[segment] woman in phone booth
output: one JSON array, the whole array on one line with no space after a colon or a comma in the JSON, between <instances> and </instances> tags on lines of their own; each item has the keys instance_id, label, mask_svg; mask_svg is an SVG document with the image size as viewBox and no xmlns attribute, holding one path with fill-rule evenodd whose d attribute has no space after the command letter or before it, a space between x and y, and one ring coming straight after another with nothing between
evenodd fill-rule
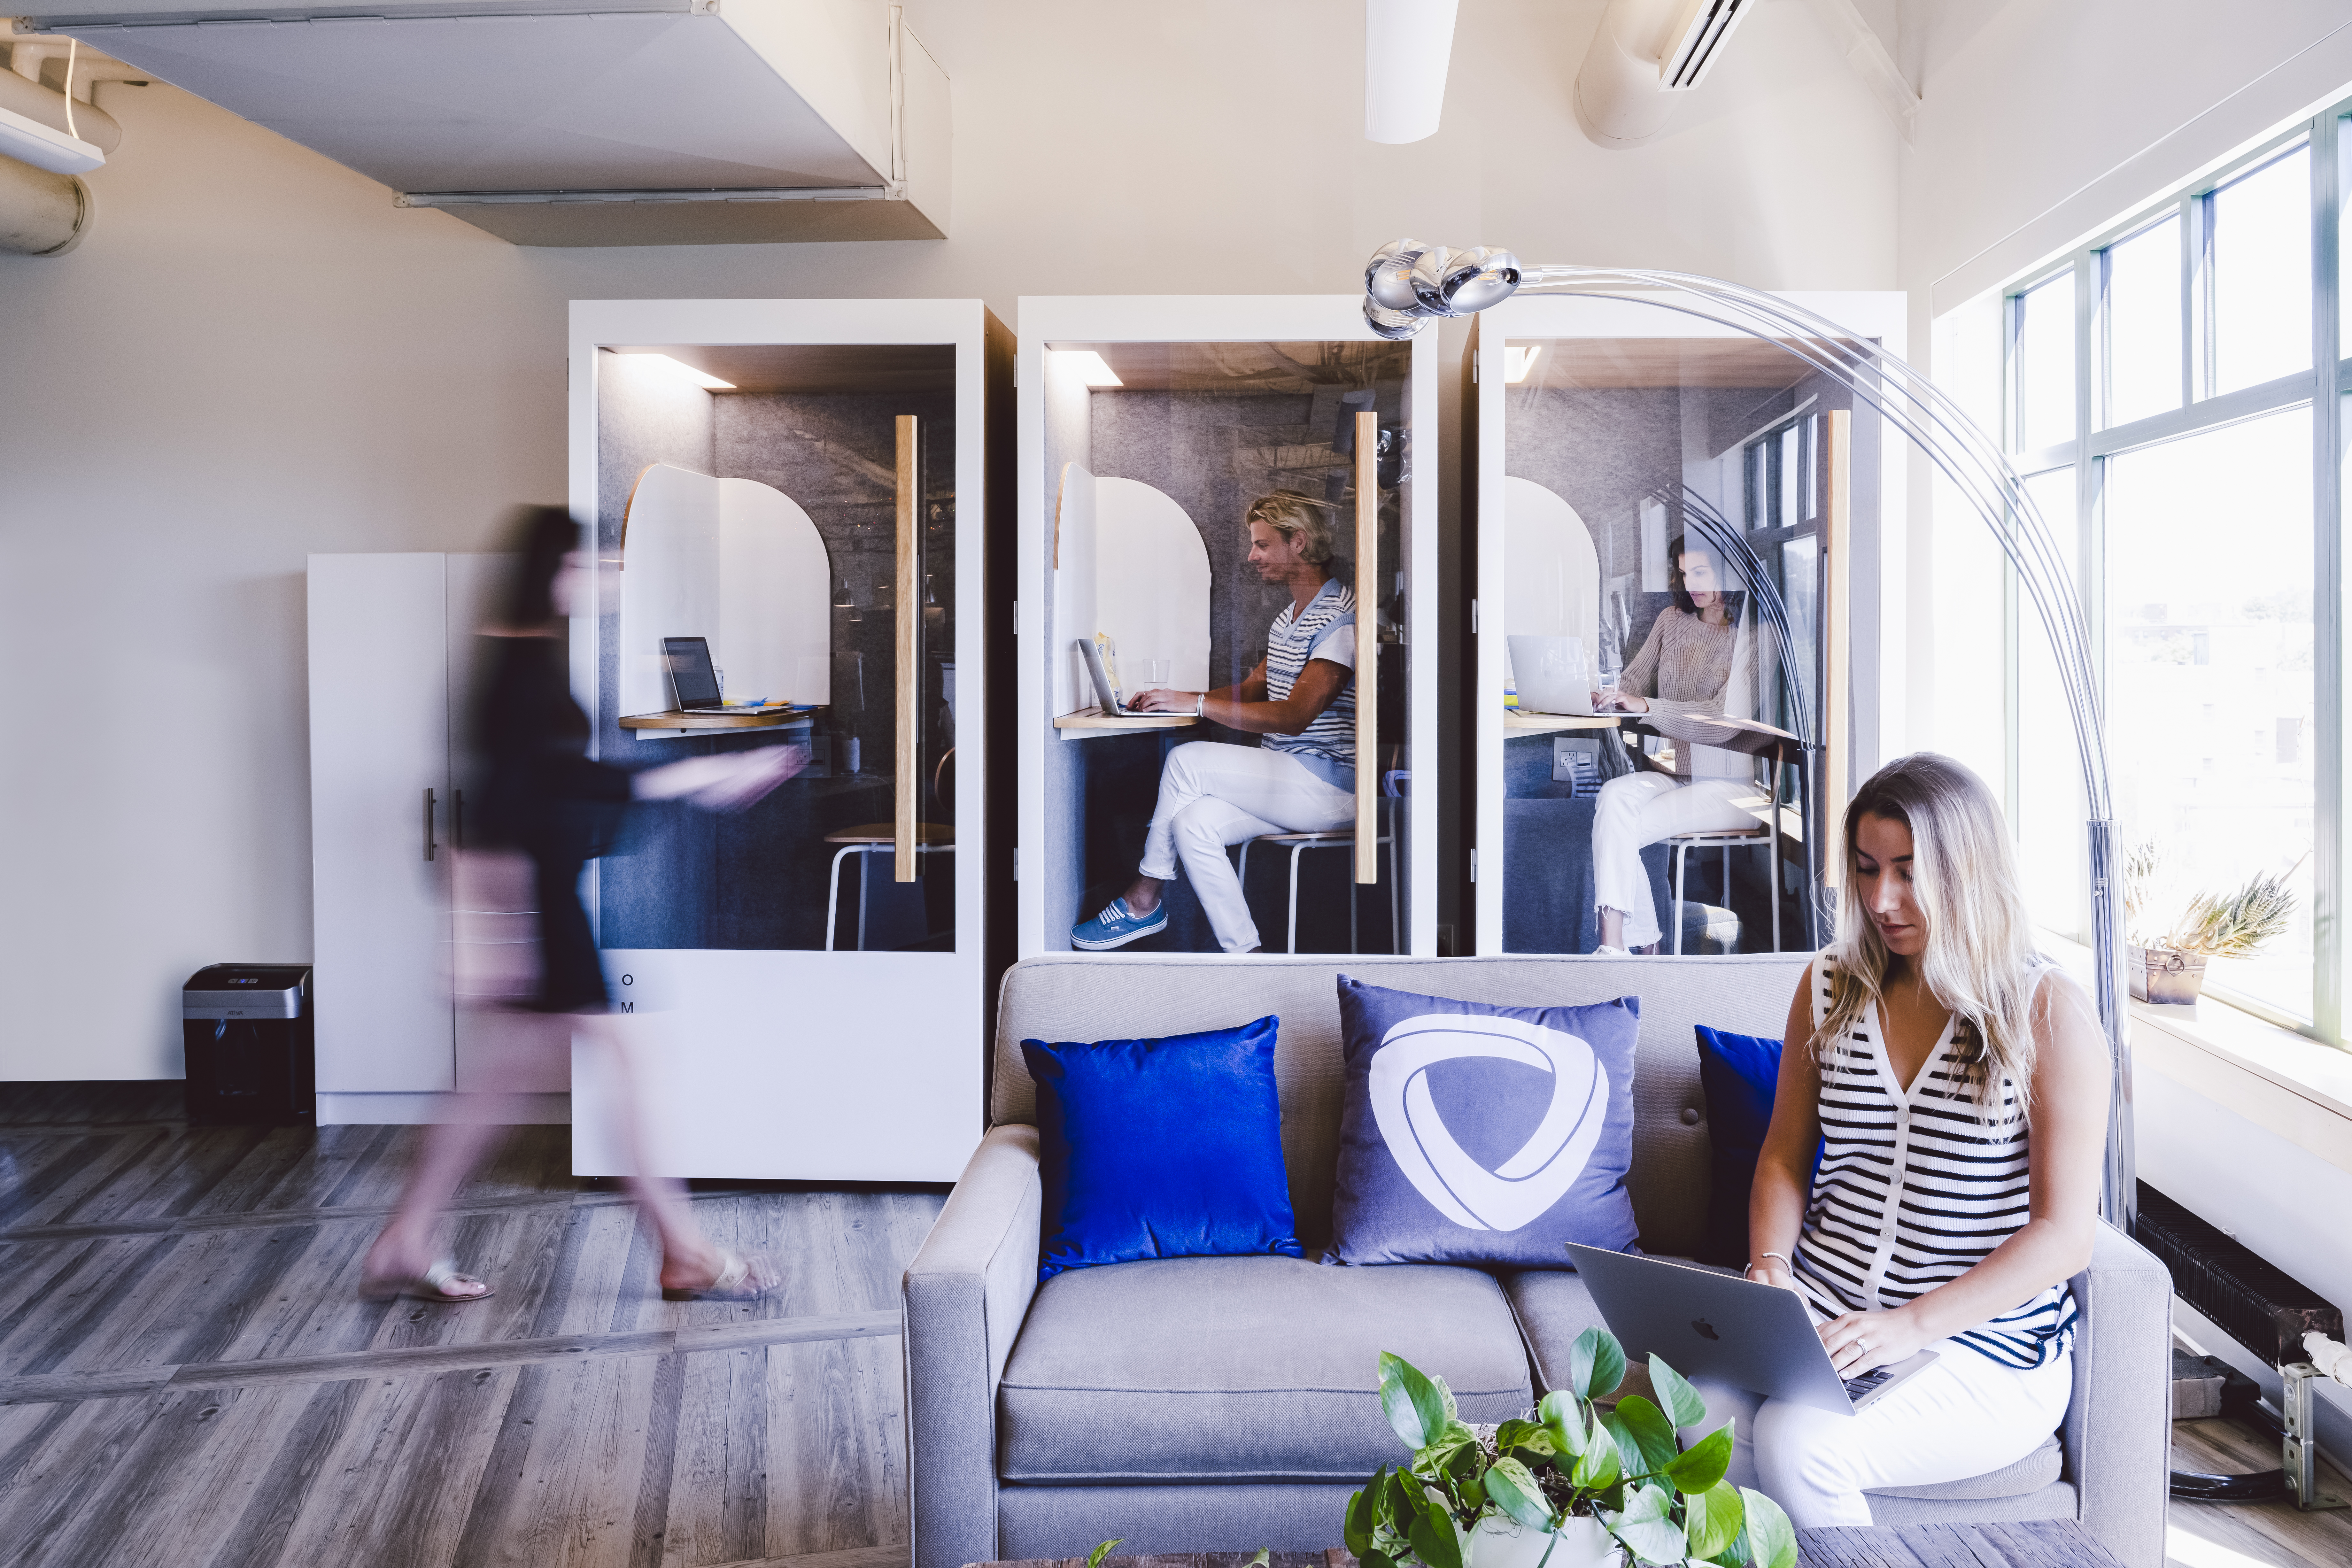
<instances>
[{"instance_id":1,"label":"woman in phone booth","mask_svg":"<svg viewBox=\"0 0 2352 1568\"><path fill-rule=\"evenodd\" d=\"M1264 739L1255 746L1197 741L1172 749L1165 762L1138 875L1122 896L1072 929L1072 946L1087 952L1112 949L1160 931L1168 922L1160 889L1182 865L1223 952L1256 951L1260 940L1226 847L1276 832L1329 831L1354 822L1356 597L1331 572L1331 503L1279 489L1255 501L1245 514L1250 562L1264 582L1286 587L1292 598L1268 629L1265 657L1239 684L1202 693L1156 688L1139 694L1128 710L1189 713Z\"/></svg>"},{"instance_id":2,"label":"woman in phone booth","mask_svg":"<svg viewBox=\"0 0 2352 1568\"><path fill-rule=\"evenodd\" d=\"M1742 753L1678 741L1672 773L1651 765L1605 783L1595 805L1591 849L1601 953L1654 951L1661 938L1649 874L1640 857L1643 847L1679 833L1750 829L1759 822L1754 811L1732 803L1756 795L1753 760ZM1615 694L1594 693L1596 711L1611 706L1661 716L1725 713L1727 694L1752 681L1752 638L1741 634L1740 611L1745 594L1725 590L1717 557L1709 547L1677 535L1669 545L1669 585L1675 604L1660 612L1636 656L1626 665Z\"/></svg>"}]
</instances>

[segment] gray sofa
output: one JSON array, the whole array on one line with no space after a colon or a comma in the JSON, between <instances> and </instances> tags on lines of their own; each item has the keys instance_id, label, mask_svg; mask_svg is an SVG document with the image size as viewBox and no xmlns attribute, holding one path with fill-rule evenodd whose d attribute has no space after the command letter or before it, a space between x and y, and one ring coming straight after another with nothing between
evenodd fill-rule
<instances>
[{"instance_id":1,"label":"gray sofa","mask_svg":"<svg viewBox=\"0 0 2352 1568\"><path fill-rule=\"evenodd\" d=\"M914 1568L950 1568L990 1559L1069 1558L1114 1535L1141 1553L1335 1546L1349 1491L1402 1451L1378 1410L1375 1356L1387 1349L1449 1379L1467 1420L1516 1415L1563 1375L1566 1347L1599 1317L1573 1272L1496 1273L1450 1267L1327 1268L1312 1261L1329 1232L1342 1093L1335 976L1343 971L1373 984L1501 1005L1575 1005L1634 994L1643 998L1631 1193L1646 1250L1689 1256L1702 1237L1711 1155L1692 1026L1778 1034L1804 957L1409 959L1086 955L1028 960L1008 973L1001 994L988 1132L903 1280ZM1234 1025L1271 1013L1282 1019L1276 1061L1288 1181L1307 1258L1175 1258L1070 1271L1038 1285L1041 1198L1034 1093L1018 1042L1166 1035ZM2073 1281L2083 1312L2074 1397L2060 1433L2025 1461L1970 1480L1874 1496L1880 1523L2077 1518L2133 1568L2161 1568L2168 1467L2170 1278L2150 1254L2103 1225L2091 1268Z\"/></svg>"}]
</instances>

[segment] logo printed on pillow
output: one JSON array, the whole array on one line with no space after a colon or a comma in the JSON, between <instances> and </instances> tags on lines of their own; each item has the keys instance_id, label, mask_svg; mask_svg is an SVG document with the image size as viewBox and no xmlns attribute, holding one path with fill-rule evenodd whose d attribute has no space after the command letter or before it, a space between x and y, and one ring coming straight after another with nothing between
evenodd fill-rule
<instances>
[{"instance_id":1,"label":"logo printed on pillow","mask_svg":"<svg viewBox=\"0 0 2352 1568\"><path fill-rule=\"evenodd\" d=\"M1586 1040L1566 1032L1515 1019L1444 1013L1405 1019L1388 1030L1369 1065L1367 1089L1377 1126L1390 1153L1421 1195L1455 1225L1478 1230L1516 1231L1553 1208L1581 1173L1603 1131L1611 1089L1607 1072ZM1467 1153L1444 1125L1427 1084L1427 1069L1435 1063L1474 1058L1500 1058L1543 1070L1552 1077L1552 1098L1545 1116L1522 1147L1491 1173Z\"/></svg>"}]
</instances>

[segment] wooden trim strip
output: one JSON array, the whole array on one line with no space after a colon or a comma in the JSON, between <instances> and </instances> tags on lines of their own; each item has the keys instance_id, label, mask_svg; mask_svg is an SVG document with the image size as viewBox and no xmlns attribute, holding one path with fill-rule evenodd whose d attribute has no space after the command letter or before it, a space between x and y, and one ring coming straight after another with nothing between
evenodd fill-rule
<instances>
[{"instance_id":1,"label":"wooden trim strip","mask_svg":"<svg viewBox=\"0 0 2352 1568\"><path fill-rule=\"evenodd\" d=\"M921 500L918 416L898 416L896 422L896 600L894 881L903 884L917 880L916 827L920 781L920 679L922 660Z\"/></svg>"},{"instance_id":2,"label":"wooden trim strip","mask_svg":"<svg viewBox=\"0 0 2352 1568\"><path fill-rule=\"evenodd\" d=\"M1357 415L1354 440L1356 504L1355 531L1356 700L1354 879L1358 885L1376 884L1379 879L1378 825L1380 760L1378 742L1378 707L1379 494L1377 479L1378 415L1367 410Z\"/></svg>"},{"instance_id":3,"label":"wooden trim strip","mask_svg":"<svg viewBox=\"0 0 2352 1568\"><path fill-rule=\"evenodd\" d=\"M626 1357L725 1351L760 1346L899 1334L901 1319L898 1309L862 1313L825 1315L592 1334L543 1336L505 1341L227 1362L191 1363L117 1373L65 1373L0 1379L0 1405L60 1403L140 1395L167 1388L245 1386L292 1383L326 1383L363 1376L403 1376L490 1367L550 1363L577 1357Z\"/></svg>"}]
</instances>

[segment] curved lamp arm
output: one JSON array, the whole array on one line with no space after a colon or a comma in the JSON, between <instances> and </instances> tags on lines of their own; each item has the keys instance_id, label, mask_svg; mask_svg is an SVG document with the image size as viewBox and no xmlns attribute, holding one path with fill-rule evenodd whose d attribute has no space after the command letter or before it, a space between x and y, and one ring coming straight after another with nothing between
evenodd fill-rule
<instances>
[{"instance_id":1,"label":"curved lamp arm","mask_svg":"<svg viewBox=\"0 0 2352 1568\"><path fill-rule=\"evenodd\" d=\"M1410 336L1433 318L1469 314L1499 302L1521 287L1538 287L1654 306L1729 327L1767 342L1839 384L1915 443L1989 530L2011 564L2045 631L2072 720L2088 816L2088 852L2097 1010L2110 1048L2113 1075L2103 1211L2128 1233L2137 1209L2131 1061L2125 1030L2121 891L2116 871L2103 705L2094 675L2089 637L2062 552L2007 456L1953 398L1906 361L1828 320L1766 292L1701 275L1651 269L1521 265L1510 252L1495 249L1451 250L1404 239L1381 248L1367 268L1366 318L1374 332L1388 339Z\"/></svg>"}]
</instances>

